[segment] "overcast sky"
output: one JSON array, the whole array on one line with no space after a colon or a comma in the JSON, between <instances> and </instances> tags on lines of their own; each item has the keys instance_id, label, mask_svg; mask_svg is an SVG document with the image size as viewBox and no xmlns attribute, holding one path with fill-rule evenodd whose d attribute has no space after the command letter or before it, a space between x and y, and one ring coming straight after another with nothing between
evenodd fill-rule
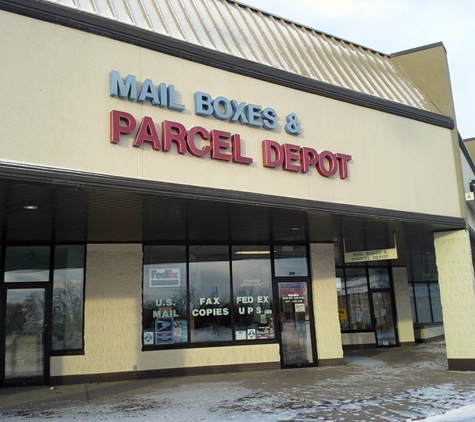
<instances>
[{"instance_id":1,"label":"overcast sky","mask_svg":"<svg viewBox=\"0 0 475 422\"><path fill-rule=\"evenodd\" d=\"M463 139L475 137L475 0L240 0L244 3L350 41L389 54L439 42L443 43L447 51L453 89L458 129Z\"/></svg>"}]
</instances>

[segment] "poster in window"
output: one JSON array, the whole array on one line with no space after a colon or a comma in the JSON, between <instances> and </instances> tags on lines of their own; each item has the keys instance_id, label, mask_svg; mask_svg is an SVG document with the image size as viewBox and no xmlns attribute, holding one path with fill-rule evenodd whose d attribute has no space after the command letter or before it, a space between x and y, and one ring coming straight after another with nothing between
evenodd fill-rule
<instances>
[{"instance_id":1,"label":"poster in window","mask_svg":"<svg viewBox=\"0 0 475 422\"><path fill-rule=\"evenodd\" d=\"M164 344L173 344L173 318L157 318L155 322L155 344L159 345Z\"/></svg>"}]
</instances>

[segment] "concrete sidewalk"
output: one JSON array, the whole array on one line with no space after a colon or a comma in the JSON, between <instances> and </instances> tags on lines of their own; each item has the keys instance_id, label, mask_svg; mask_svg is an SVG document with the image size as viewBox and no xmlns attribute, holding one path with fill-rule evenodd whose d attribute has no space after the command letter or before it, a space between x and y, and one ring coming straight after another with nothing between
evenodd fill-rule
<instances>
[{"instance_id":1,"label":"concrete sidewalk","mask_svg":"<svg viewBox=\"0 0 475 422\"><path fill-rule=\"evenodd\" d=\"M134 417L136 421L152 420L159 414L159 420L232 420L291 421L398 421L421 418L470 404L475 403L475 373L447 371L444 343L399 348L350 351L345 353L345 366L224 374L110 383L47 387L12 388L0 390L0 421L56 419L61 420L121 420Z\"/></svg>"}]
</instances>

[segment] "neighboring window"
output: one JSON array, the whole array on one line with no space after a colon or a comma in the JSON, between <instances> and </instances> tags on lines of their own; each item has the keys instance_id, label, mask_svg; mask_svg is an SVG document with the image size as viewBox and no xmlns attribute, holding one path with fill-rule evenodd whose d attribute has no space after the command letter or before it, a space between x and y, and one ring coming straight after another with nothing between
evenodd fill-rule
<instances>
[{"instance_id":1,"label":"neighboring window","mask_svg":"<svg viewBox=\"0 0 475 422\"><path fill-rule=\"evenodd\" d=\"M5 282L49 282L50 257L50 246L9 246L6 248L5 269Z\"/></svg>"},{"instance_id":2,"label":"neighboring window","mask_svg":"<svg viewBox=\"0 0 475 422\"><path fill-rule=\"evenodd\" d=\"M438 281L437 269L435 259L435 253L432 251L423 253L411 255L408 267L409 291L413 315L413 321L420 324L441 323L443 322L441 302Z\"/></svg>"},{"instance_id":3,"label":"neighboring window","mask_svg":"<svg viewBox=\"0 0 475 422\"><path fill-rule=\"evenodd\" d=\"M271 339L275 338L273 314L271 263L270 256L270 248L266 246L237 246L232 248L232 265L235 318L235 340L258 339Z\"/></svg>"},{"instance_id":4,"label":"neighboring window","mask_svg":"<svg viewBox=\"0 0 475 422\"><path fill-rule=\"evenodd\" d=\"M368 329L372 328L370 307L369 304L368 288L365 268L347 268L345 271L345 275L346 289L348 305L350 329L355 330Z\"/></svg>"},{"instance_id":5,"label":"neighboring window","mask_svg":"<svg viewBox=\"0 0 475 422\"><path fill-rule=\"evenodd\" d=\"M413 321L420 324L435 323L442 323L443 319L442 314L442 309L438 282L414 282L409 284L409 294L411 298L411 302L413 317Z\"/></svg>"},{"instance_id":6,"label":"neighboring window","mask_svg":"<svg viewBox=\"0 0 475 422\"><path fill-rule=\"evenodd\" d=\"M55 253L52 306L52 350L83 350L84 285L84 261L85 247L81 245L63 245L55 247Z\"/></svg>"},{"instance_id":7,"label":"neighboring window","mask_svg":"<svg viewBox=\"0 0 475 422\"><path fill-rule=\"evenodd\" d=\"M143 289L143 346L181 345L202 343L219 344L225 342L265 340L275 340L272 287L271 250L269 246L242 246L202 245L180 246L162 245L144 246Z\"/></svg>"},{"instance_id":8,"label":"neighboring window","mask_svg":"<svg viewBox=\"0 0 475 422\"><path fill-rule=\"evenodd\" d=\"M432 308L433 320L435 322L441 322L443 321L442 312L442 308L440 295L439 286L437 283L430 283L429 285Z\"/></svg>"},{"instance_id":9,"label":"neighboring window","mask_svg":"<svg viewBox=\"0 0 475 422\"><path fill-rule=\"evenodd\" d=\"M346 283L344 279L343 269L337 268L336 271L336 284L337 290L338 308L340 327L341 330L349 330L348 308L346 292Z\"/></svg>"},{"instance_id":10,"label":"neighboring window","mask_svg":"<svg viewBox=\"0 0 475 422\"><path fill-rule=\"evenodd\" d=\"M350 331L373 330L372 306L374 305L374 297L391 298L389 294L380 295L376 294L378 290L384 290L387 292L391 289L390 270L386 262L384 268L382 263L371 263L371 266L364 263L361 265L353 265L350 267L336 268L336 283L340 328L343 331ZM382 308L382 312L390 314L392 311L390 302L385 302Z\"/></svg>"}]
</instances>

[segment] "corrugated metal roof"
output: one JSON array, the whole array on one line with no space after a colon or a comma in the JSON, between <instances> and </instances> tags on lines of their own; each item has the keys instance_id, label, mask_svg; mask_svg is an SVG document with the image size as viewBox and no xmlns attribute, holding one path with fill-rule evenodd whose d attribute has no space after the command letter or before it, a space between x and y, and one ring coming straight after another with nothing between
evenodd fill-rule
<instances>
[{"instance_id":1,"label":"corrugated metal roof","mask_svg":"<svg viewBox=\"0 0 475 422\"><path fill-rule=\"evenodd\" d=\"M258 63L298 75L361 93L428 111L438 112L436 108L401 70L386 55L318 31L231 0L41 0L119 22L209 49Z\"/></svg>"}]
</instances>

